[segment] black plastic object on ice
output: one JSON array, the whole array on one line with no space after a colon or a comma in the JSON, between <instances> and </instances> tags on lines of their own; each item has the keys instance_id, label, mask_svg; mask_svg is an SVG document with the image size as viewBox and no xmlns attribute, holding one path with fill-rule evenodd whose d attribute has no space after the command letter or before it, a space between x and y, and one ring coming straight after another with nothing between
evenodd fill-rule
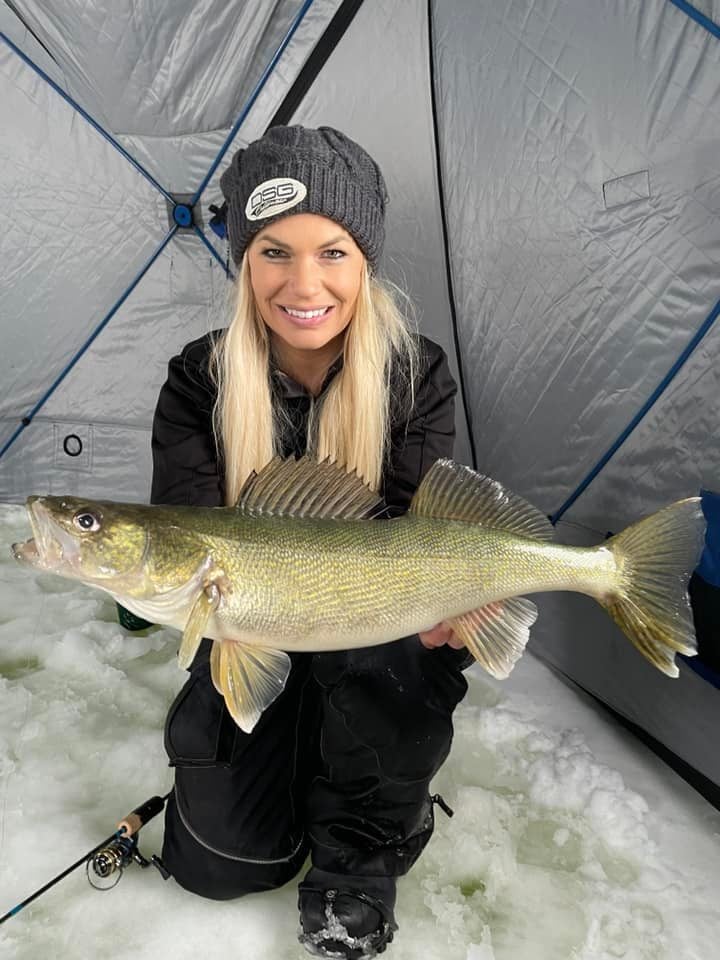
<instances>
[{"instance_id":1,"label":"black plastic object on ice","mask_svg":"<svg viewBox=\"0 0 720 960\"><path fill-rule=\"evenodd\" d=\"M121 626L130 631L138 631L153 626L151 622L137 616L117 602L118 620Z\"/></svg>"}]
</instances>

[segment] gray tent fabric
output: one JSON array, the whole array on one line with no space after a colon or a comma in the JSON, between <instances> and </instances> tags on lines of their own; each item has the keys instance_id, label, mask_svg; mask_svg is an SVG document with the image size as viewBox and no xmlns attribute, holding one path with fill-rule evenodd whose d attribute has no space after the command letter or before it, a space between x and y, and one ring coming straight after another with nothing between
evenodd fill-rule
<instances>
[{"instance_id":1,"label":"gray tent fabric","mask_svg":"<svg viewBox=\"0 0 720 960\"><path fill-rule=\"evenodd\" d=\"M670 682L634 650L619 630L608 629L605 616L600 607L579 596L563 594L561 603L556 595L543 595L538 601L540 634L533 638L532 647L546 663L559 668L562 673L625 718L638 726L713 784L720 784L717 752L711 745L715 743L720 712L720 691L692 669L681 662L680 677Z\"/></svg>"},{"instance_id":2,"label":"gray tent fabric","mask_svg":"<svg viewBox=\"0 0 720 960\"><path fill-rule=\"evenodd\" d=\"M345 35L293 119L308 126L335 125L363 144L377 160L388 183L390 197L383 272L402 289L410 292L419 326L443 346L448 354L453 375L458 378L458 362L450 320L449 294L445 278L439 195L436 178L427 55L427 4L422 0L395 0L381 3L365 1L353 23L354 28ZM467 423L460 398L457 404L455 457L462 463L472 463ZM342 87L358 92L351 109L335 92ZM366 57L368 48L373 50L374 67L369 85ZM392 110L387 109L389 95L392 99Z\"/></svg>"},{"instance_id":3,"label":"gray tent fabric","mask_svg":"<svg viewBox=\"0 0 720 960\"><path fill-rule=\"evenodd\" d=\"M720 0L583 0L565 4L550 0L365 0L293 114L295 122L336 125L363 144L379 160L391 193L384 272L411 295L420 328L445 346L465 397L458 407L457 459L494 476L554 518L562 542L591 544L673 499L720 487L718 348L720 301ZM169 357L192 338L227 321L226 245L208 229L210 203L220 203L218 159L262 134L322 39L342 0L214 1L148 5L141 14L132 2L67 4L51 0L15 0L0 7L1 160L4 224L1 238L0 501L20 502L31 492L77 493L123 500L146 500L150 489L150 417ZM720 785L720 761L706 745L720 717L718 693L684 665L677 683L656 674L590 599L561 595L544 598L530 648L562 672L639 724ZM192 198L206 180L194 229L179 230L171 219L174 200ZM46 396L80 351L81 357Z\"/></svg>"},{"instance_id":4,"label":"gray tent fabric","mask_svg":"<svg viewBox=\"0 0 720 960\"><path fill-rule=\"evenodd\" d=\"M136 152L132 155L165 192L154 186L7 44L0 45L5 92L2 103L5 129L14 130L3 164L8 225L1 239L4 270L2 321L8 337L0 362L0 377L5 388L0 399L0 449L142 271L148 268L137 287L0 461L0 500L20 501L32 490L75 492L124 500L147 500L150 480L150 429L153 407L170 358L186 341L226 322L226 277L202 241L192 233L174 235L160 252L170 229L167 195L193 193L211 168L233 124L294 20L299 26L252 108L271 116L337 8L338 2L278 4L283 16L269 19L268 5L231 4L235 18L255 40L253 55L244 60L228 38L223 14L202 32L212 37L208 83L230 76L236 84L220 118L223 129L183 129L190 120L182 108L198 83L191 54L198 27L192 2L173 6L174 43L186 43L171 60L174 83L186 92L168 100L167 51L149 25L132 17L133 4L115 5L110 18L99 4L83 10L78 22L45 4L14 4L23 22L33 30L19 31L17 15L1 7L3 29L10 19L14 37L47 66L47 50L53 50L51 78L98 122L123 124L107 131ZM137 84L136 113L111 107L128 83L132 89L139 71L150 85ZM124 63L124 74L107 86L104 63ZM67 454L66 437L80 437L83 455ZM216 177L209 186L204 207L221 199ZM248 113L247 124L261 134L261 124ZM116 52L119 37L127 48L125 61ZM157 143L157 160L143 166ZM92 47L92 57L82 58L84 47Z\"/></svg>"},{"instance_id":5,"label":"gray tent fabric","mask_svg":"<svg viewBox=\"0 0 720 960\"><path fill-rule=\"evenodd\" d=\"M494 4L437 3L438 81L444 103L455 103L474 90L472 122L459 132L453 110L441 110L443 159L461 335L470 366L469 388L482 469L520 492L549 514L558 508L641 407L720 298L717 147L720 116L720 43L673 5L659 0L638 4L512 4L505 14ZM670 500L696 492L720 474L720 445L707 442L720 418L716 357L720 330L715 327L642 424L566 516L605 534Z\"/></svg>"},{"instance_id":6,"label":"gray tent fabric","mask_svg":"<svg viewBox=\"0 0 720 960\"><path fill-rule=\"evenodd\" d=\"M639 4L512 4L508 10L487 4L443 3L434 6L440 100L449 106L475 90L470 124L460 129L453 109L440 110L450 249L480 469L506 483L551 515L557 512L652 395L696 334L717 312L720 295L720 173L717 162L720 92L720 42L676 6L659 1ZM580 496L562 514L558 539L588 545L669 501L720 486L719 326L710 324L707 334L634 430ZM719 693L686 666L670 689L599 609L586 597L545 597L530 648L649 733L714 782L720 782L720 758L706 746L720 715Z\"/></svg>"}]
</instances>

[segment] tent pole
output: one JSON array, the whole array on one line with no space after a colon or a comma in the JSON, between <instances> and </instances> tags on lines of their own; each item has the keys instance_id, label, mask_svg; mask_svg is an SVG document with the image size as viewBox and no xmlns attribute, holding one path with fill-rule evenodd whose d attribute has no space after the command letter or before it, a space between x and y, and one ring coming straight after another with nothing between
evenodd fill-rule
<instances>
[{"instance_id":1,"label":"tent pole","mask_svg":"<svg viewBox=\"0 0 720 960\"><path fill-rule=\"evenodd\" d=\"M196 234L223 269L230 280L235 279L227 264L223 259L202 229L195 224L193 228Z\"/></svg>"},{"instance_id":2,"label":"tent pole","mask_svg":"<svg viewBox=\"0 0 720 960\"><path fill-rule=\"evenodd\" d=\"M554 526L564 514L587 488L642 420L666 389L682 367L708 332L720 314L720 299L709 315L695 334L686 347L648 399L615 441L561 506L549 519Z\"/></svg>"},{"instance_id":3,"label":"tent pole","mask_svg":"<svg viewBox=\"0 0 720 960\"><path fill-rule=\"evenodd\" d=\"M177 225L173 225L157 248L107 314L72 358L40 399L22 420L19 425L11 436L0 449L0 460L14 442L29 425L40 410L106 326L159 256L177 231Z\"/></svg>"},{"instance_id":4,"label":"tent pole","mask_svg":"<svg viewBox=\"0 0 720 960\"><path fill-rule=\"evenodd\" d=\"M675 6L717 38L720 39L720 27L704 14L685 0L670 0Z\"/></svg>"},{"instance_id":5,"label":"tent pole","mask_svg":"<svg viewBox=\"0 0 720 960\"><path fill-rule=\"evenodd\" d=\"M240 128L244 122L274 69L311 6L315 0L306 0L296 15L287 32L264 71L214 160L191 200L189 206L195 206L224 157Z\"/></svg>"},{"instance_id":6,"label":"tent pole","mask_svg":"<svg viewBox=\"0 0 720 960\"><path fill-rule=\"evenodd\" d=\"M46 73L38 66L11 40L4 33L0 32L0 37L21 59L28 66L80 115L112 146L157 190L174 206L175 201L171 194L107 131L95 120Z\"/></svg>"}]
</instances>

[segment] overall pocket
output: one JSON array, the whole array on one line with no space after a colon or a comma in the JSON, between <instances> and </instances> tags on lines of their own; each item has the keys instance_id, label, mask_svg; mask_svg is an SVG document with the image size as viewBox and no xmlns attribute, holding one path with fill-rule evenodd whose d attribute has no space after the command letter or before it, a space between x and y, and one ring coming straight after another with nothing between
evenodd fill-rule
<instances>
[{"instance_id":1,"label":"overall pocket","mask_svg":"<svg viewBox=\"0 0 720 960\"><path fill-rule=\"evenodd\" d=\"M195 767L229 765L233 754L237 728L226 708L222 696L215 690L207 663L203 663L194 669L170 707L165 726L164 742L171 766Z\"/></svg>"},{"instance_id":2,"label":"overall pocket","mask_svg":"<svg viewBox=\"0 0 720 960\"><path fill-rule=\"evenodd\" d=\"M304 796L298 796L297 784L307 781L310 771L304 769L305 757L300 755L299 745L315 733L306 722L303 695L309 676L309 654L293 668L284 692L266 709L251 734L243 732L234 723L213 684L207 663L193 664L192 673L170 709L166 725L165 742L171 765L175 767L175 801L178 817L186 833L207 850L226 859L265 865L288 862L300 856L304 839Z\"/></svg>"}]
</instances>

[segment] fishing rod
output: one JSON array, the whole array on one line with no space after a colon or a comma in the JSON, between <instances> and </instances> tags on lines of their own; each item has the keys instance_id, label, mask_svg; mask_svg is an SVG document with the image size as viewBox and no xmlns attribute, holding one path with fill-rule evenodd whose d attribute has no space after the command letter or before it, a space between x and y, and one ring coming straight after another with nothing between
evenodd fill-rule
<instances>
[{"instance_id":1,"label":"fishing rod","mask_svg":"<svg viewBox=\"0 0 720 960\"><path fill-rule=\"evenodd\" d=\"M133 862L144 868L155 866L165 880L171 876L159 857L153 854L148 861L141 853L138 847L137 836L141 828L163 810L166 801L170 794L163 796L153 796L131 812L118 823L117 830L46 884L0 918L0 924L19 913L22 909L84 863L86 867L86 874L90 885L99 890L107 890L117 885L125 869Z\"/></svg>"}]
</instances>

